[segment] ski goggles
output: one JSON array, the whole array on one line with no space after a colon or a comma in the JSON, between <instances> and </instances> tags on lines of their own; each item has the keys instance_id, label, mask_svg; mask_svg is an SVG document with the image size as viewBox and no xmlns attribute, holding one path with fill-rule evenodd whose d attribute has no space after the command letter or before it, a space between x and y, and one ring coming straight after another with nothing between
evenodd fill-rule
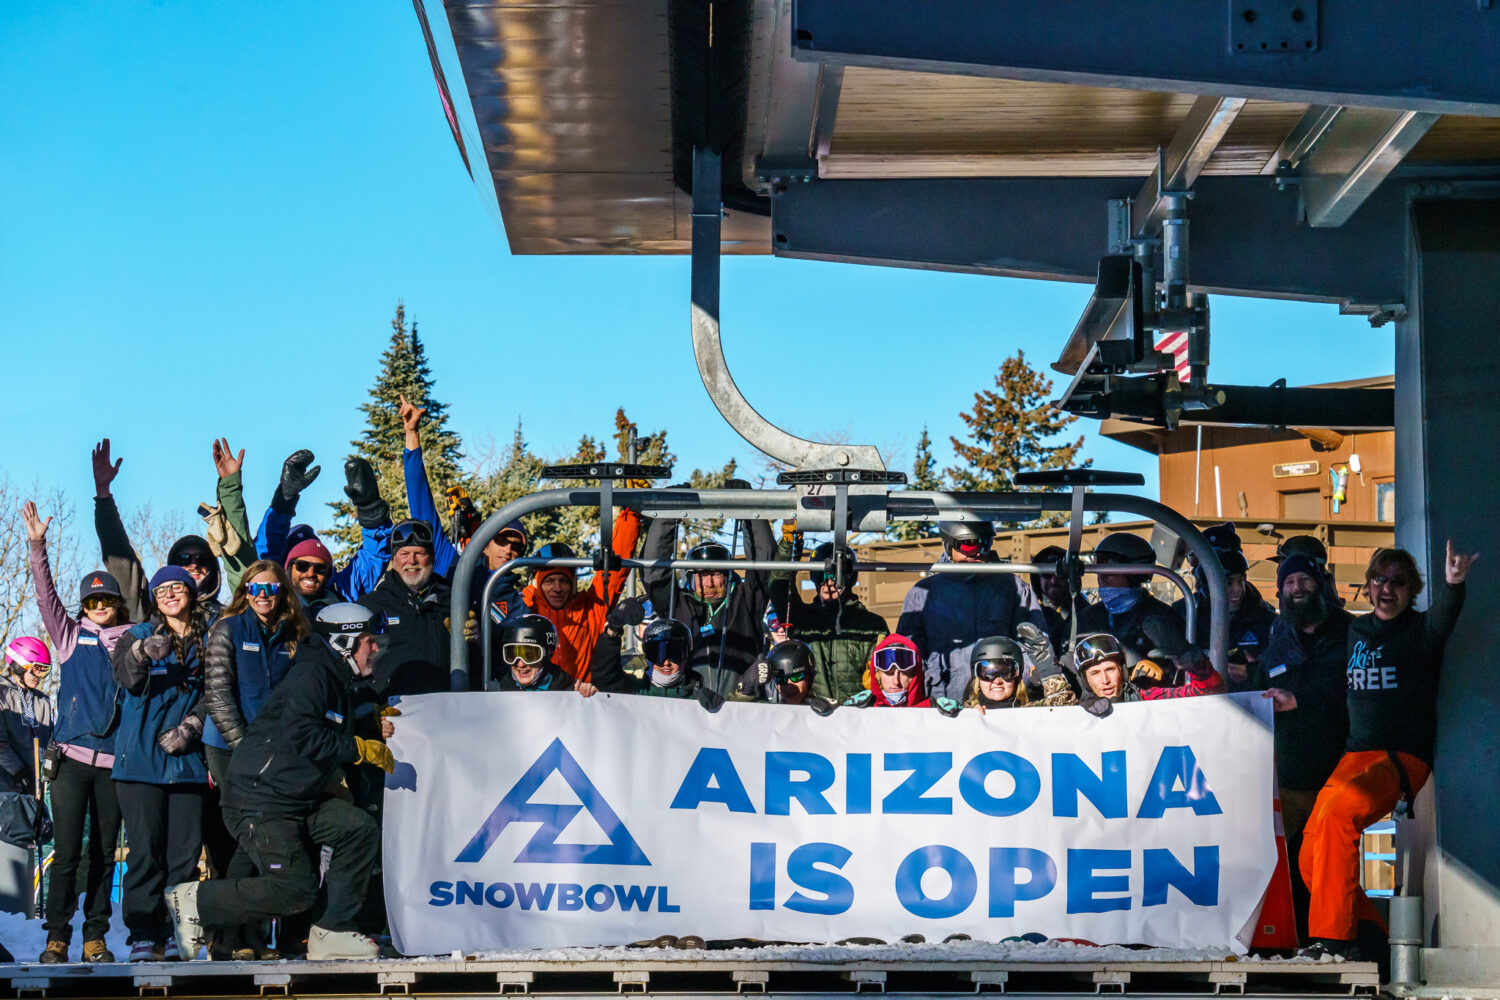
<instances>
[{"instance_id":1,"label":"ski goggles","mask_svg":"<svg viewBox=\"0 0 1500 1000\"><path fill-rule=\"evenodd\" d=\"M273 597L279 594L280 590L280 582L260 582L246 584L247 593L252 597Z\"/></svg>"},{"instance_id":2,"label":"ski goggles","mask_svg":"<svg viewBox=\"0 0 1500 1000\"><path fill-rule=\"evenodd\" d=\"M1020 667L1015 661L1003 658L989 658L976 661L973 665L975 675L981 680L989 682L1000 681L1015 681L1020 675Z\"/></svg>"},{"instance_id":3,"label":"ski goggles","mask_svg":"<svg viewBox=\"0 0 1500 1000\"><path fill-rule=\"evenodd\" d=\"M685 664L688 658L687 644L680 638L662 637L642 643L642 653L651 664L659 664L669 660L679 664Z\"/></svg>"},{"instance_id":4,"label":"ski goggles","mask_svg":"<svg viewBox=\"0 0 1500 1000\"><path fill-rule=\"evenodd\" d=\"M108 594L96 594L83 598L81 605L84 611L89 611L112 608L118 605L118 598Z\"/></svg>"},{"instance_id":5,"label":"ski goggles","mask_svg":"<svg viewBox=\"0 0 1500 1000\"><path fill-rule=\"evenodd\" d=\"M792 672L780 675L778 679L784 683L799 684L811 677L811 671L807 668L800 668Z\"/></svg>"},{"instance_id":6,"label":"ski goggles","mask_svg":"<svg viewBox=\"0 0 1500 1000\"><path fill-rule=\"evenodd\" d=\"M971 557L975 557L983 555L989 551L992 543L986 540L970 539L954 541L951 546L957 551Z\"/></svg>"},{"instance_id":7,"label":"ski goggles","mask_svg":"<svg viewBox=\"0 0 1500 1000\"><path fill-rule=\"evenodd\" d=\"M1119 641L1113 636L1102 632L1079 637L1074 647L1074 658L1077 668L1081 670L1105 661L1124 662L1124 656Z\"/></svg>"},{"instance_id":8,"label":"ski goggles","mask_svg":"<svg viewBox=\"0 0 1500 1000\"><path fill-rule=\"evenodd\" d=\"M919 660L916 652L906 646L892 645L874 651L872 655L872 664L876 670L883 673L899 672L913 672L917 669Z\"/></svg>"},{"instance_id":9,"label":"ski goggles","mask_svg":"<svg viewBox=\"0 0 1500 1000\"><path fill-rule=\"evenodd\" d=\"M502 646L502 660L508 665L521 664L527 666L533 666L540 663L545 658L545 650L542 645L534 643L507 643Z\"/></svg>"},{"instance_id":10,"label":"ski goggles","mask_svg":"<svg viewBox=\"0 0 1500 1000\"><path fill-rule=\"evenodd\" d=\"M434 542L434 536L432 526L425 521L409 520L396 525L392 532L391 541L392 551L407 546L418 546L432 549Z\"/></svg>"},{"instance_id":11,"label":"ski goggles","mask_svg":"<svg viewBox=\"0 0 1500 1000\"><path fill-rule=\"evenodd\" d=\"M51 665L43 663L31 663L25 665L25 669L35 676L42 678L46 677L51 671Z\"/></svg>"},{"instance_id":12,"label":"ski goggles","mask_svg":"<svg viewBox=\"0 0 1500 1000\"><path fill-rule=\"evenodd\" d=\"M307 575L328 576L332 568L326 563L319 560L296 559L291 562L291 569L297 573Z\"/></svg>"}]
</instances>

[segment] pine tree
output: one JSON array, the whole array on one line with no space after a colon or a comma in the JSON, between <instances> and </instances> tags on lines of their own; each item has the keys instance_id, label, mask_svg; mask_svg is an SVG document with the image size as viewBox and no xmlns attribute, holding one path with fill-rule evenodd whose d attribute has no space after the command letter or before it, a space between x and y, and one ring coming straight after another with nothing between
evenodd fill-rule
<instances>
[{"instance_id":1,"label":"pine tree","mask_svg":"<svg viewBox=\"0 0 1500 1000\"><path fill-rule=\"evenodd\" d=\"M910 489L921 491L937 491L943 488L936 471L935 461L931 452L931 441L928 428L924 425L915 453L911 477L908 484ZM889 533L892 538L906 541L935 536L938 530L932 522L900 521L892 524Z\"/></svg>"},{"instance_id":2,"label":"pine tree","mask_svg":"<svg viewBox=\"0 0 1500 1000\"><path fill-rule=\"evenodd\" d=\"M959 464L945 470L955 491L1008 491L1014 489L1014 475L1023 471L1059 469L1091 464L1077 461L1084 437L1053 443L1077 418L1048 402L1053 382L1025 361L1023 350L1004 360L994 380L995 389L976 392L973 410L959 414L968 429L966 440L950 438ZM1041 523L1055 523L1061 518L1052 516L1041 519Z\"/></svg>"},{"instance_id":3,"label":"pine tree","mask_svg":"<svg viewBox=\"0 0 1500 1000\"><path fill-rule=\"evenodd\" d=\"M467 482L459 464L462 456L460 436L447 426L447 406L432 395L434 383L415 320L408 329L403 303L399 302L391 322L392 336L381 358L381 368L369 393L369 401L361 405L367 424L360 438L350 442L354 449L352 455L367 459L375 472L382 497L390 504L392 520L399 521L409 515L402 466L404 432L398 413L401 397L427 411L419 433L429 481L439 510L444 510L444 491L451 485ZM360 533L352 505L346 499L331 504L337 521L332 533L346 552L359 543Z\"/></svg>"}]
</instances>

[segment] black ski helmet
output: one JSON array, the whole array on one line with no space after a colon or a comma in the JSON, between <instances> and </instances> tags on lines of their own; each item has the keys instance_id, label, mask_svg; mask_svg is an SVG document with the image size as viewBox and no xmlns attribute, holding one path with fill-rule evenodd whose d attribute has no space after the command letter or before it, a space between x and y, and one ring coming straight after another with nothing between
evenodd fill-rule
<instances>
[{"instance_id":1,"label":"black ski helmet","mask_svg":"<svg viewBox=\"0 0 1500 1000\"><path fill-rule=\"evenodd\" d=\"M713 541L706 541L693 546L684 557L689 560L708 560L723 561L731 559L728 548L721 543Z\"/></svg>"},{"instance_id":2,"label":"black ski helmet","mask_svg":"<svg viewBox=\"0 0 1500 1000\"><path fill-rule=\"evenodd\" d=\"M1139 564L1150 565L1155 563L1155 552L1149 541L1137 535L1127 532L1114 532L1105 536L1093 549L1095 564Z\"/></svg>"},{"instance_id":3,"label":"black ski helmet","mask_svg":"<svg viewBox=\"0 0 1500 1000\"><path fill-rule=\"evenodd\" d=\"M942 539L945 553L951 553L956 544L967 542L977 542L981 548L981 553L987 553L993 545L994 533L993 524L987 521L939 521L939 533Z\"/></svg>"},{"instance_id":4,"label":"black ski helmet","mask_svg":"<svg viewBox=\"0 0 1500 1000\"><path fill-rule=\"evenodd\" d=\"M1274 559L1278 562L1293 555L1304 555L1310 558L1321 568L1326 569L1328 561L1328 552L1323 542L1313 535L1302 534L1285 538L1278 546Z\"/></svg>"},{"instance_id":5,"label":"black ski helmet","mask_svg":"<svg viewBox=\"0 0 1500 1000\"><path fill-rule=\"evenodd\" d=\"M812 649L807 643L796 639L789 639L775 645L766 655L766 661L772 677L791 677L800 674L811 676L816 670Z\"/></svg>"},{"instance_id":6,"label":"black ski helmet","mask_svg":"<svg viewBox=\"0 0 1500 1000\"><path fill-rule=\"evenodd\" d=\"M976 673L983 662L1008 662L1014 667L1018 675L1024 664L1024 654L1019 644L1014 640L1007 637L995 635L979 639L972 647L970 661Z\"/></svg>"},{"instance_id":7,"label":"black ski helmet","mask_svg":"<svg viewBox=\"0 0 1500 1000\"><path fill-rule=\"evenodd\" d=\"M686 625L674 619L658 618L649 624L642 635L641 644L642 653L648 661L654 664L669 660L685 667L689 658L691 647L691 635Z\"/></svg>"},{"instance_id":8,"label":"black ski helmet","mask_svg":"<svg viewBox=\"0 0 1500 1000\"><path fill-rule=\"evenodd\" d=\"M854 586L858 578L857 565L857 555L847 546L843 546L843 550L847 572L844 584L846 588ZM819 566L826 561L832 558L834 553L834 542L826 542L819 545L812 554L811 561ZM824 574L821 568L816 568L812 570L813 581L820 581Z\"/></svg>"},{"instance_id":9,"label":"black ski helmet","mask_svg":"<svg viewBox=\"0 0 1500 1000\"><path fill-rule=\"evenodd\" d=\"M555 627L551 621L542 615L531 613L516 617L505 624L500 633L500 641L502 646L513 644L531 644L540 646L545 650L548 661L558 645L558 635Z\"/></svg>"}]
</instances>

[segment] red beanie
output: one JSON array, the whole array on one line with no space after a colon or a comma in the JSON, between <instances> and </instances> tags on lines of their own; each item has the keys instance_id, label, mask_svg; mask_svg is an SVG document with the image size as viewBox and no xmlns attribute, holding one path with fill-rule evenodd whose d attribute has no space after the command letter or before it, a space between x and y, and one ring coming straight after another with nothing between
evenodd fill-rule
<instances>
[{"instance_id":1,"label":"red beanie","mask_svg":"<svg viewBox=\"0 0 1500 1000\"><path fill-rule=\"evenodd\" d=\"M316 558L333 567L333 559L329 551L321 541L314 537L306 539L293 547L289 552L285 561L285 566L289 569L292 562L299 558Z\"/></svg>"}]
</instances>

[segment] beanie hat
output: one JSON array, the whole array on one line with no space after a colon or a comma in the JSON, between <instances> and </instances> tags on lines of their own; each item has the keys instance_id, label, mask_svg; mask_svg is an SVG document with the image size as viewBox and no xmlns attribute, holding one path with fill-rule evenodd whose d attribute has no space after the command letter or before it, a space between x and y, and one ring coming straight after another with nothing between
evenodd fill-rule
<instances>
[{"instance_id":1,"label":"beanie hat","mask_svg":"<svg viewBox=\"0 0 1500 1000\"><path fill-rule=\"evenodd\" d=\"M300 558L315 558L323 561L332 567L333 559L327 547L315 537L311 537L298 543L289 550L284 565L290 567L293 561Z\"/></svg>"},{"instance_id":2,"label":"beanie hat","mask_svg":"<svg viewBox=\"0 0 1500 1000\"><path fill-rule=\"evenodd\" d=\"M307 540L316 538L316 533L313 527L303 522L290 527L285 543L289 549L293 548Z\"/></svg>"},{"instance_id":3,"label":"beanie hat","mask_svg":"<svg viewBox=\"0 0 1500 1000\"><path fill-rule=\"evenodd\" d=\"M1245 574L1248 570L1248 563L1241 551L1234 549L1215 550L1225 574Z\"/></svg>"},{"instance_id":4,"label":"beanie hat","mask_svg":"<svg viewBox=\"0 0 1500 1000\"><path fill-rule=\"evenodd\" d=\"M1241 551L1242 545L1234 525L1230 522L1225 522L1202 529L1202 534L1213 548L1220 551Z\"/></svg>"},{"instance_id":5,"label":"beanie hat","mask_svg":"<svg viewBox=\"0 0 1500 1000\"><path fill-rule=\"evenodd\" d=\"M1287 577L1295 573L1301 573L1310 577L1321 590L1323 585L1323 571L1312 557L1304 554L1295 554L1284 558L1279 564L1277 572L1277 591L1280 592Z\"/></svg>"},{"instance_id":6,"label":"beanie hat","mask_svg":"<svg viewBox=\"0 0 1500 1000\"><path fill-rule=\"evenodd\" d=\"M175 582L183 584L191 593L196 593L197 583L189 573L183 567L170 565L160 568L151 578L149 584L149 592L154 596L156 590L162 585Z\"/></svg>"},{"instance_id":7,"label":"beanie hat","mask_svg":"<svg viewBox=\"0 0 1500 1000\"><path fill-rule=\"evenodd\" d=\"M94 571L84 576L79 586L80 601L92 596L101 595L113 596L118 599L124 599L116 578L109 573L102 571Z\"/></svg>"}]
</instances>

